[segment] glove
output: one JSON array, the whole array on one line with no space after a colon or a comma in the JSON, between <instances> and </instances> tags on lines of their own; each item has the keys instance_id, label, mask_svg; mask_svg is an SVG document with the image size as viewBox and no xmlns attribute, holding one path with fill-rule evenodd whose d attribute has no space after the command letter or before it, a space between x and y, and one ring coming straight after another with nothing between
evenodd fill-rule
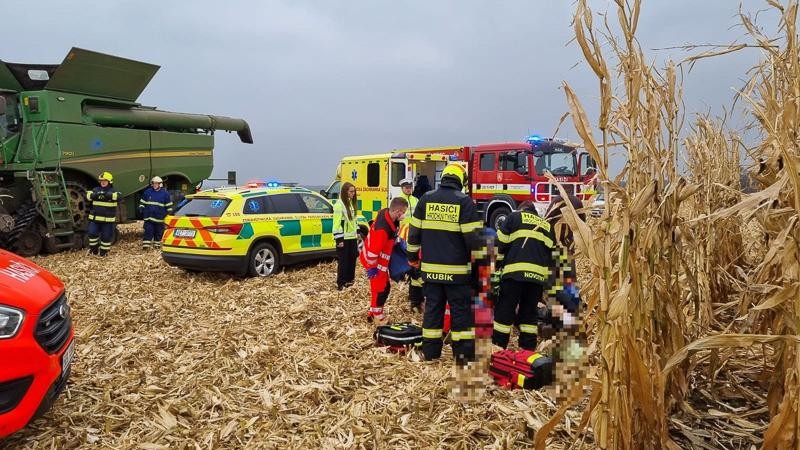
<instances>
[{"instance_id":1,"label":"glove","mask_svg":"<svg viewBox=\"0 0 800 450\"><path fill-rule=\"evenodd\" d=\"M336 247L341 248L344 246L344 240L342 239L337 239L335 240L336 244Z\"/></svg>"},{"instance_id":2,"label":"glove","mask_svg":"<svg viewBox=\"0 0 800 450\"><path fill-rule=\"evenodd\" d=\"M376 277L378 274L378 269L375 267L371 268L370 268L366 271L368 279L372 279Z\"/></svg>"}]
</instances>

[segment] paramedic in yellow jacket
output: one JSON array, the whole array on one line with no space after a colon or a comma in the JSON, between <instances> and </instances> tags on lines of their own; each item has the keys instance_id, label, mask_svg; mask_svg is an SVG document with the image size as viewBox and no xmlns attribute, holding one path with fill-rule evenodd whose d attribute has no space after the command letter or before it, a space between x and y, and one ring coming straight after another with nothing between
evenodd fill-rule
<instances>
[{"instance_id":1,"label":"paramedic in yellow jacket","mask_svg":"<svg viewBox=\"0 0 800 450\"><path fill-rule=\"evenodd\" d=\"M337 288L341 290L354 284L356 262L358 255L358 237L357 214L356 208L357 204L356 186L346 181L342 186L339 200L334 204L333 223L333 235L336 245L338 263L337 272Z\"/></svg>"},{"instance_id":2,"label":"paramedic in yellow jacket","mask_svg":"<svg viewBox=\"0 0 800 450\"><path fill-rule=\"evenodd\" d=\"M402 190L400 197L404 199L408 202L408 209L403 220L401 221L401 225L410 223L413 212L418 202L418 199L412 195L413 189L413 179L406 178L400 181L400 185Z\"/></svg>"},{"instance_id":3,"label":"paramedic in yellow jacket","mask_svg":"<svg viewBox=\"0 0 800 450\"><path fill-rule=\"evenodd\" d=\"M413 267L409 275L409 299L411 310L416 313L422 313L422 304L424 300L423 289L423 283L420 270ZM412 179L407 178L400 181L400 185L402 190L400 197L406 200L409 206L404 218L401 222L401 238L407 239L408 226L411 220L415 208L419 200L412 194L414 188Z\"/></svg>"}]
</instances>

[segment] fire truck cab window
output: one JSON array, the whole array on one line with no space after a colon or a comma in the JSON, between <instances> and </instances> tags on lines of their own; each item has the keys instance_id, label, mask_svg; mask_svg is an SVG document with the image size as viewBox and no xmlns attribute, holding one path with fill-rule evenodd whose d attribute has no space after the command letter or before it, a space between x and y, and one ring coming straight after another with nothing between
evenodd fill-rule
<instances>
[{"instance_id":1,"label":"fire truck cab window","mask_svg":"<svg viewBox=\"0 0 800 450\"><path fill-rule=\"evenodd\" d=\"M367 166L367 187L378 187L380 184L380 163L369 163Z\"/></svg>"},{"instance_id":2,"label":"fire truck cab window","mask_svg":"<svg viewBox=\"0 0 800 450\"><path fill-rule=\"evenodd\" d=\"M588 153L585 153L580 155L580 175L584 177L589 169L596 169L596 163L591 157Z\"/></svg>"},{"instance_id":3,"label":"fire truck cab window","mask_svg":"<svg viewBox=\"0 0 800 450\"><path fill-rule=\"evenodd\" d=\"M479 166L481 171L491 171L495 170L495 153L484 153L480 155L480 159Z\"/></svg>"},{"instance_id":4,"label":"fire truck cab window","mask_svg":"<svg viewBox=\"0 0 800 450\"><path fill-rule=\"evenodd\" d=\"M504 171L515 171L522 174L528 174L528 155L525 151L508 152L500 154L500 166L499 170Z\"/></svg>"},{"instance_id":5,"label":"fire truck cab window","mask_svg":"<svg viewBox=\"0 0 800 450\"><path fill-rule=\"evenodd\" d=\"M537 175L543 176L546 170L548 170L555 176L572 176L576 175L576 158L572 153L564 152L557 152L555 153L549 153L539 157L535 157L535 166Z\"/></svg>"}]
</instances>

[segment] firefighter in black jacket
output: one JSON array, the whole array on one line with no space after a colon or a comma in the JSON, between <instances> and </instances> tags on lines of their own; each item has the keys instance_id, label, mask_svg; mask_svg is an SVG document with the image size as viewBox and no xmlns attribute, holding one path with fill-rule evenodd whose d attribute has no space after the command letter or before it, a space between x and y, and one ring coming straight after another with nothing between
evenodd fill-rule
<instances>
[{"instance_id":1,"label":"firefighter in black jacket","mask_svg":"<svg viewBox=\"0 0 800 450\"><path fill-rule=\"evenodd\" d=\"M521 204L519 210L512 213L497 231L498 242L498 262L502 267L502 273L499 300L495 306L495 314L492 340L495 345L506 348L508 344L512 326L516 322L519 327L519 346L523 349L536 350L538 330L538 304L542 301L544 288L551 280L551 270L553 263L554 236L551 225L548 221L538 215L533 202L527 201Z\"/></svg>"},{"instance_id":2,"label":"firefighter in black jacket","mask_svg":"<svg viewBox=\"0 0 800 450\"><path fill-rule=\"evenodd\" d=\"M120 193L114 190L112 183L113 179L112 174L108 172L104 172L98 177L100 186L96 187L91 191L87 192L87 198L91 203L91 208L89 214L88 232L89 244L89 253L102 256L106 256L111 247L114 234L117 209L117 204L120 197Z\"/></svg>"},{"instance_id":3,"label":"firefighter in black jacket","mask_svg":"<svg viewBox=\"0 0 800 450\"><path fill-rule=\"evenodd\" d=\"M483 225L472 200L461 191L466 181L466 173L462 166L451 162L443 171L439 189L422 195L411 218L407 250L410 265L421 269L424 286L425 303L422 352L426 360L439 359L443 345L443 327L445 307L449 303L451 315L451 331L452 345L457 364L461 365L475 359L475 340L474 319L471 307L471 249L478 231Z\"/></svg>"}]
</instances>

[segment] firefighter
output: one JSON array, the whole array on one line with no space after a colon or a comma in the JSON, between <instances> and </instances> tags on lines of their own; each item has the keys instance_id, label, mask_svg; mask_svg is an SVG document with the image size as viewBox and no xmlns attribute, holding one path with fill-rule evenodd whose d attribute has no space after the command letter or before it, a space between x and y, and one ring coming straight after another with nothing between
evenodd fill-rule
<instances>
[{"instance_id":1,"label":"firefighter","mask_svg":"<svg viewBox=\"0 0 800 450\"><path fill-rule=\"evenodd\" d=\"M475 341L474 318L471 307L471 250L476 241L478 230L483 227L475 205L462 190L467 180L465 168L452 162L443 169L440 185L436 190L426 193L421 197L411 220L408 244L409 265L420 267L424 284L425 308L423 320L423 338L422 351L426 361L440 358L443 345L443 327L445 306L449 304L451 316L451 341L457 365L461 366L475 358Z\"/></svg>"},{"instance_id":2,"label":"firefighter","mask_svg":"<svg viewBox=\"0 0 800 450\"><path fill-rule=\"evenodd\" d=\"M91 191L87 192L87 198L91 203L89 215L88 231L87 231L89 242L89 254L98 254L106 257L111 247L114 235L118 201L121 196L119 192L115 191L112 184L113 180L112 174L108 172L103 172L98 178L100 184Z\"/></svg>"},{"instance_id":3,"label":"firefighter","mask_svg":"<svg viewBox=\"0 0 800 450\"><path fill-rule=\"evenodd\" d=\"M492 341L496 345L504 349L508 346L512 325L516 323L519 329L519 347L526 350L536 351L538 328L538 305L542 300L544 288L550 282L551 268L553 264L554 237L550 223L538 215L534 203L526 200L520 205L519 210L510 214L497 232L498 246L498 264L502 270L499 300L495 306Z\"/></svg>"},{"instance_id":4,"label":"firefighter","mask_svg":"<svg viewBox=\"0 0 800 450\"><path fill-rule=\"evenodd\" d=\"M342 186L340 200L334 204L333 227L333 236L336 243L337 259L337 289L341 290L354 284L356 262L358 255L358 234L356 206L357 202L357 195L355 185L346 181Z\"/></svg>"},{"instance_id":5,"label":"firefighter","mask_svg":"<svg viewBox=\"0 0 800 450\"><path fill-rule=\"evenodd\" d=\"M163 188L163 181L160 177L156 176L151 179L151 187L148 187L143 193L139 203L139 209L142 215L144 223L144 233L142 247L146 250L152 248L160 249L161 243L161 239L165 228L164 219L167 214L171 214L173 205L169 192Z\"/></svg>"},{"instance_id":6,"label":"firefighter","mask_svg":"<svg viewBox=\"0 0 800 450\"><path fill-rule=\"evenodd\" d=\"M375 220L372 224L361 251L360 260L367 272L367 276L370 281L371 295L371 302L367 317L370 322L375 321L379 324L385 323L386 319L383 308L389 295L390 289L389 262L397 236L397 232L400 222L408 208L408 202L399 196L391 200L389 207L381 210L377 213Z\"/></svg>"},{"instance_id":7,"label":"firefighter","mask_svg":"<svg viewBox=\"0 0 800 450\"><path fill-rule=\"evenodd\" d=\"M408 275L409 281L409 302L412 311L419 314L424 300L423 289L423 283L420 272L418 268L412 268ZM418 200L412 193L414 188L412 179L407 178L400 181L402 192L401 197L408 201L409 207L404 219L400 225L409 225L412 217Z\"/></svg>"}]
</instances>

